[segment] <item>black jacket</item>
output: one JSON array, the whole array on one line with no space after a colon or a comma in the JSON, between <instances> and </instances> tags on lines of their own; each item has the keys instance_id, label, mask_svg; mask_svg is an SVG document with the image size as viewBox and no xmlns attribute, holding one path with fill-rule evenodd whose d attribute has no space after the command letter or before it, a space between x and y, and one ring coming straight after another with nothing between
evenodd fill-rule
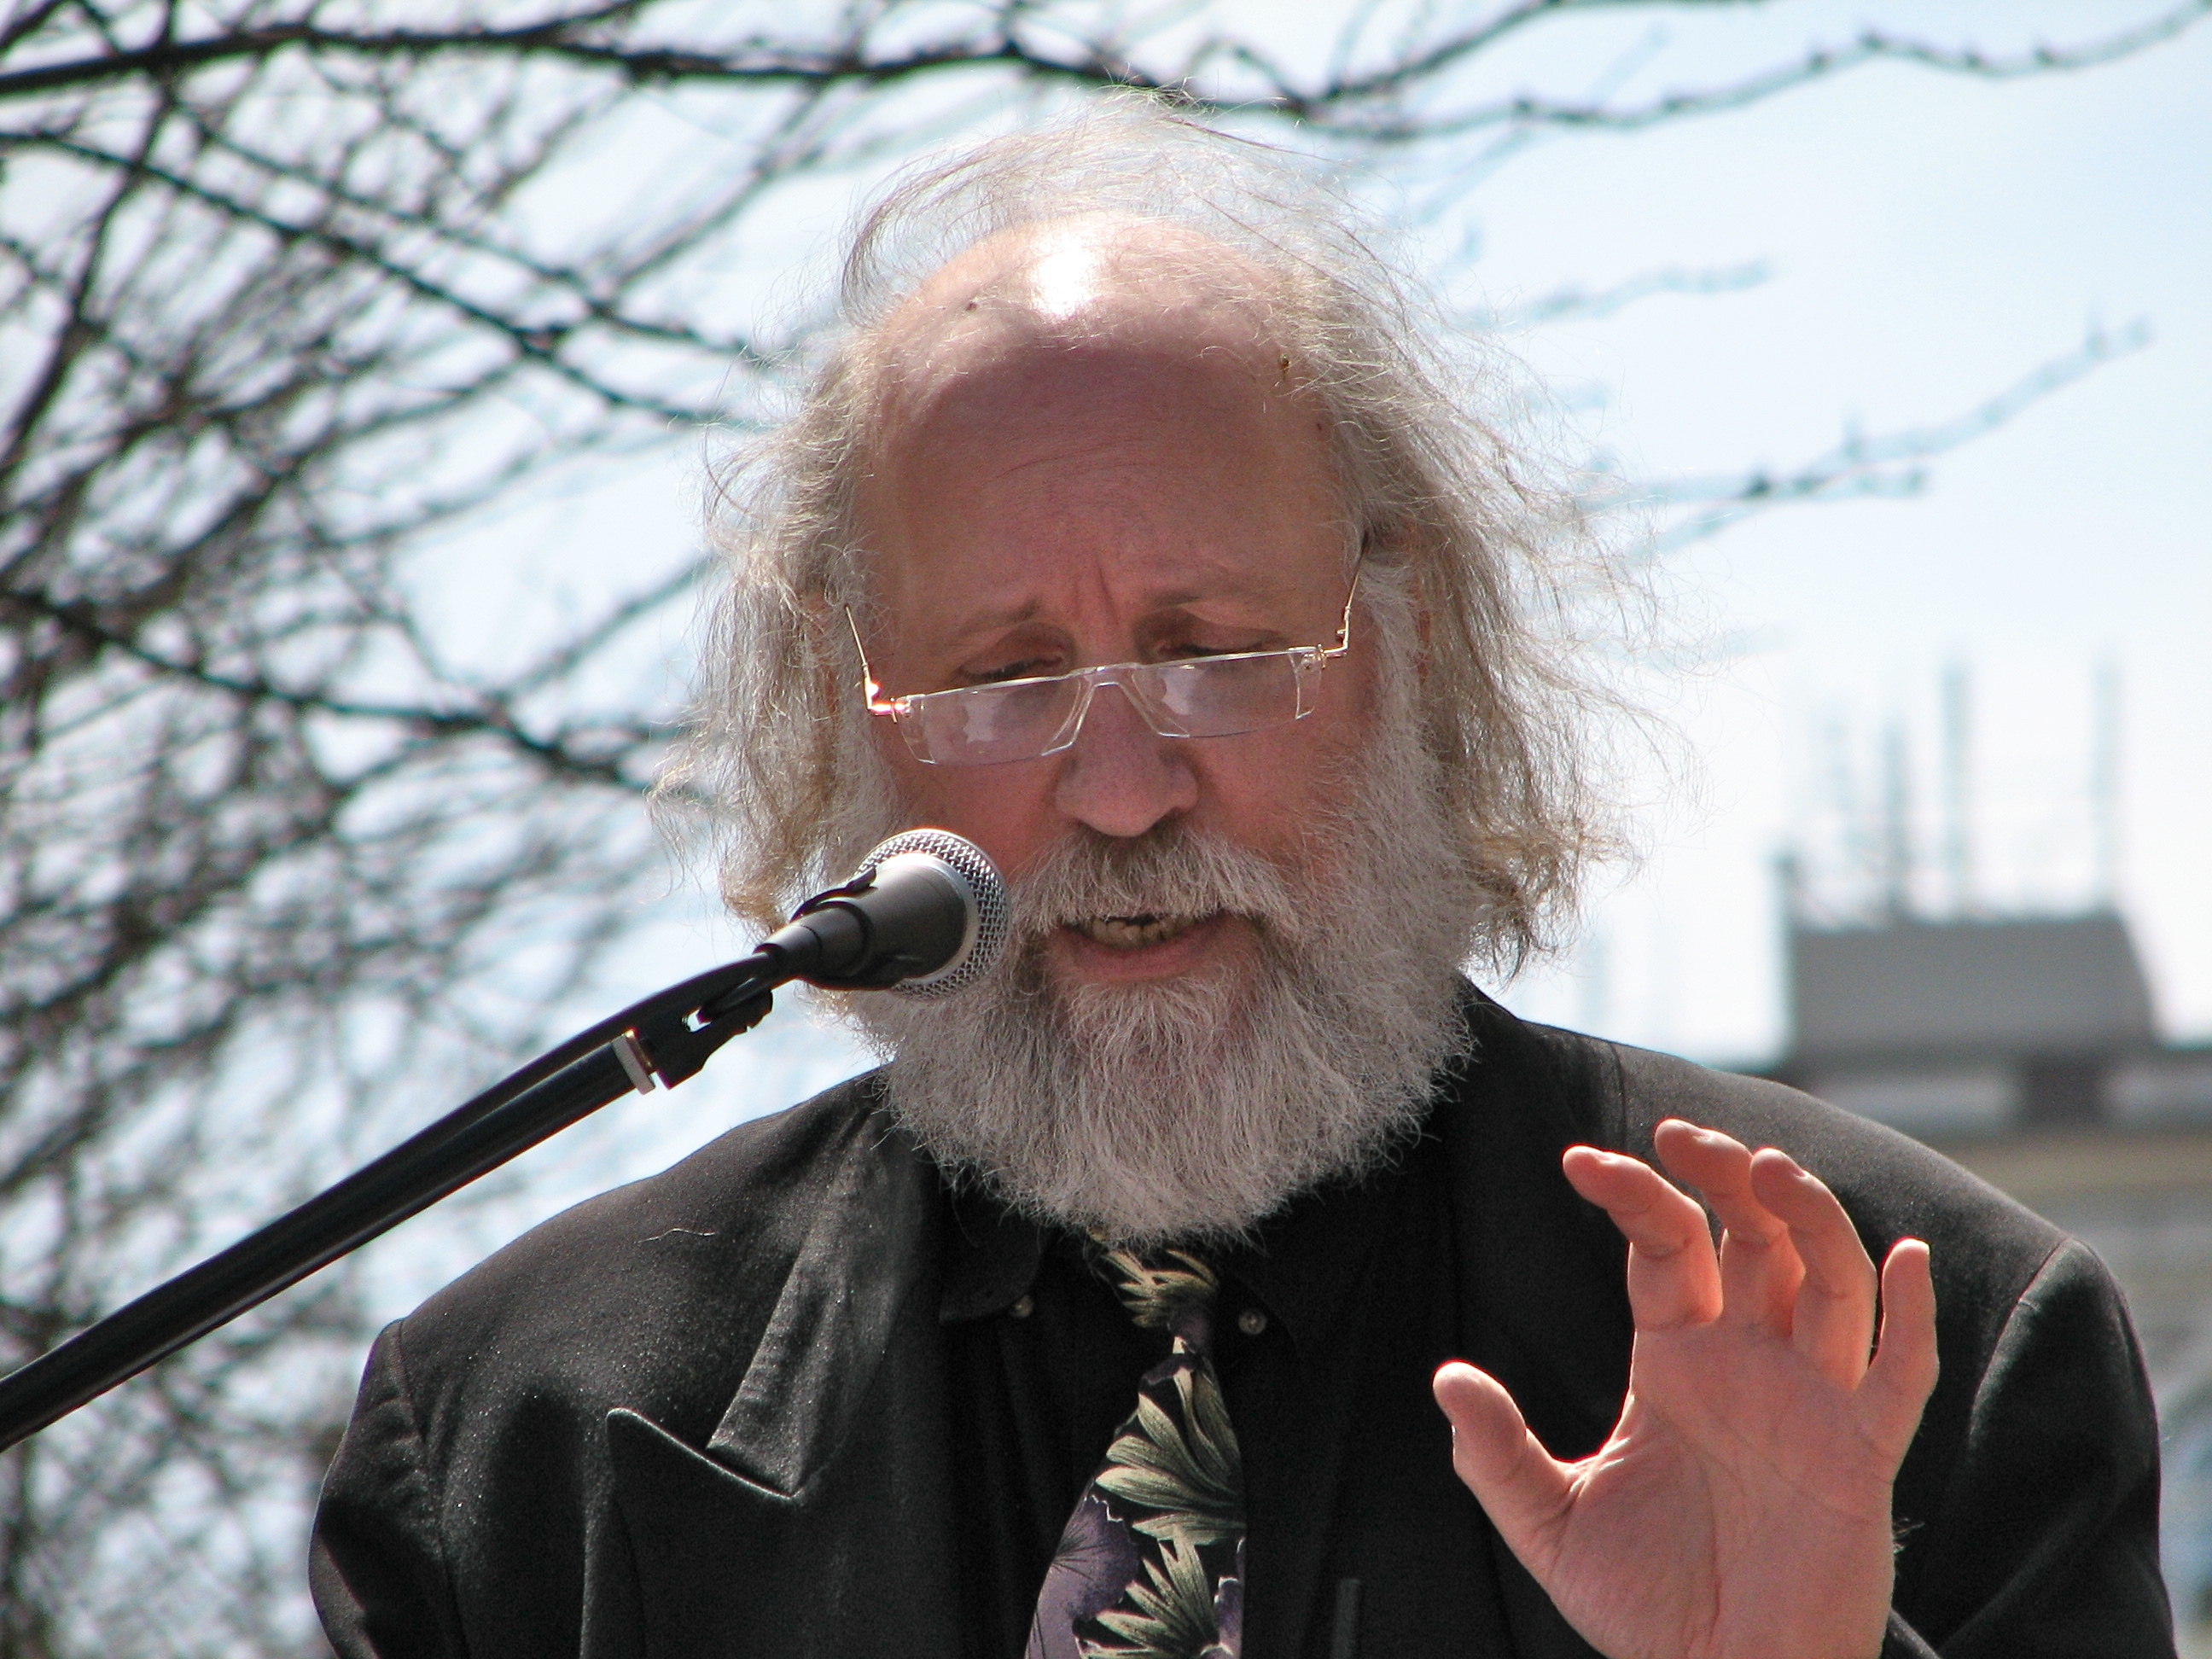
<instances>
[{"instance_id":1,"label":"black jacket","mask_svg":"<svg viewBox=\"0 0 2212 1659\"><path fill-rule=\"evenodd\" d=\"M957 1494L940 1333L942 1183L861 1079L726 1135L658 1177L603 1195L532 1231L382 1334L323 1498L313 1550L312 1583L327 1630L345 1659L824 1656L963 1656L949 1519ZM1906 1138L1781 1087L1521 1022L1486 1001L1474 1010L1474 1048L1442 1087L1431 1127L1448 1163L1462 1353L1504 1381L1555 1454L1578 1456L1602 1442L1623 1398L1631 1334L1618 1233L1565 1184L1559 1154L1578 1141L1647 1154L1653 1125L1677 1115L1791 1153L1833 1187L1875 1258L1908 1233L1932 1246L1942 1375L1894 1490L1900 1548L1887 1659L2172 1655L2170 1624L2156 1562L2157 1435L2138 1353L2118 1294L2090 1251ZM1499 1545L1493 1551L1514 1650L1528 1659L1589 1654ZM1321 1600L1284 1596L1267 1636L1253 1608L1255 1659L1331 1653ZM1389 1494L1358 1491L1341 1481L1327 1500L1389 1548Z\"/></svg>"}]
</instances>

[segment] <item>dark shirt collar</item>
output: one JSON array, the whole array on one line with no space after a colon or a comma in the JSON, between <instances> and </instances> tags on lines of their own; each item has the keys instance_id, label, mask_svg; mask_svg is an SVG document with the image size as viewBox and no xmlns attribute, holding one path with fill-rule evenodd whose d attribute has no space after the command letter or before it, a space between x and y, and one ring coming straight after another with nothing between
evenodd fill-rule
<instances>
[{"instance_id":1,"label":"dark shirt collar","mask_svg":"<svg viewBox=\"0 0 2212 1659\"><path fill-rule=\"evenodd\" d=\"M1296 1348L1305 1351L1334 1340L1333 1334L1343 1328L1370 1253L1383 1233L1406 1182L1407 1166L1422 1150L1417 1142L1395 1148L1382 1166L1353 1180L1334 1181L1298 1195L1282 1211L1261 1224L1253 1242L1223 1250L1213 1259L1224 1272L1248 1291L1283 1326Z\"/></svg>"},{"instance_id":2,"label":"dark shirt collar","mask_svg":"<svg viewBox=\"0 0 2212 1659\"><path fill-rule=\"evenodd\" d=\"M1046 1242L1042 1230L1036 1223L1012 1212L986 1192L965 1185L948 1199L949 1225L939 1318L948 1323L981 1318L1006 1311L1031 1289Z\"/></svg>"},{"instance_id":3,"label":"dark shirt collar","mask_svg":"<svg viewBox=\"0 0 2212 1659\"><path fill-rule=\"evenodd\" d=\"M1405 1180L1406 1165L1422 1151L1420 1142L1396 1149L1382 1167L1355 1181L1334 1181L1298 1195L1281 1212L1261 1224L1253 1242L1202 1253L1285 1328L1297 1348L1322 1340L1344 1319L1370 1245L1382 1232ZM1045 1228L1008 1210L987 1192L968 1186L950 1196L947 1252L939 1316L946 1323L1003 1314L1031 1291L1048 1239Z\"/></svg>"}]
</instances>

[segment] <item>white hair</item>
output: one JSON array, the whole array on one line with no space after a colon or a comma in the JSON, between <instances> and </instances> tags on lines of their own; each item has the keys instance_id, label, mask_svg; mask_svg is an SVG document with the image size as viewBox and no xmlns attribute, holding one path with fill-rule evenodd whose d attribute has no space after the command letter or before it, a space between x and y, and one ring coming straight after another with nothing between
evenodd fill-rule
<instances>
[{"instance_id":1,"label":"white hair","mask_svg":"<svg viewBox=\"0 0 2212 1659\"><path fill-rule=\"evenodd\" d=\"M1083 213L1195 233L1237 256L1224 263L1258 273L1267 331L1328 418L1346 515L1364 551L1362 612L1382 619L1401 593L1419 635L1415 717L1449 838L1468 876L1468 951L1506 969L1555 939L1588 858L1606 843L1578 734L1597 693L1575 657L1565 573L1586 568L1587 537L1565 493L1539 486L1529 465L1480 409L1486 382L1456 365L1448 332L1374 252L1375 236L1316 162L1201 127L1146 99L1115 99L1048 127L995 140L908 172L860 220L842 268L838 325L792 419L718 477L711 530L728 563L690 732L668 773L661 799L704 802L719 844L725 901L750 924L772 927L802 892L842 876L858 836L890 820L884 775L867 737L860 660L839 607L866 601L868 566L854 513L854 467L877 420L886 319L944 262L988 237Z\"/></svg>"}]
</instances>

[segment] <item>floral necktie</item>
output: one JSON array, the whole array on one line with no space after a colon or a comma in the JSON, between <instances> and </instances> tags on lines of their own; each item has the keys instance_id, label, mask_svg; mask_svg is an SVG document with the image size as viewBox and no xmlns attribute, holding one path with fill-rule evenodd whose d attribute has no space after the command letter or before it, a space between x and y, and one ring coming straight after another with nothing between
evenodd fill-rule
<instances>
[{"instance_id":1,"label":"floral necktie","mask_svg":"<svg viewBox=\"0 0 2212 1659\"><path fill-rule=\"evenodd\" d=\"M1149 1261L1119 1249L1102 1256L1123 1303L1140 1327L1169 1333L1170 1352L1141 1377L1136 1409L1121 1427L1066 1524L1041 1590L1025 1659L1238 1659L1241 1644L1246 1522L1241 1458L1212 1358L1212 1334L1219 1280L1201 1261L1178 1250Z\"/></svg>"}]
</instances>

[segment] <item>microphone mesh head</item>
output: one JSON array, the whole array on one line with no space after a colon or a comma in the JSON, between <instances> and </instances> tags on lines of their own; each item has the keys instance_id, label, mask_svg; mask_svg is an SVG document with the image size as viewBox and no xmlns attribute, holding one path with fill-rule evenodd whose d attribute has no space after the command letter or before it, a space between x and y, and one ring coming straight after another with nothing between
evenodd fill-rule
<instances>
[{"instance_id":1,"label":"microphone mesh head","mask_svg":"<svg viewBox=\"0 0 2212 1659\"><path fill-rule=\"evenodd\" d=\"M877 845L861 862L861 872L871 871L892 857L915 854L935 860L969 899L969 927L961 948L946 964L933 973L902 981L891 988L901 994L924 996L948 995L973 983L989 969L1006 945L1011 925L1011 901L1002 878L987 855L966 839L943 830L923 828L902 832Z\"/></svg>"}]
</instances>

